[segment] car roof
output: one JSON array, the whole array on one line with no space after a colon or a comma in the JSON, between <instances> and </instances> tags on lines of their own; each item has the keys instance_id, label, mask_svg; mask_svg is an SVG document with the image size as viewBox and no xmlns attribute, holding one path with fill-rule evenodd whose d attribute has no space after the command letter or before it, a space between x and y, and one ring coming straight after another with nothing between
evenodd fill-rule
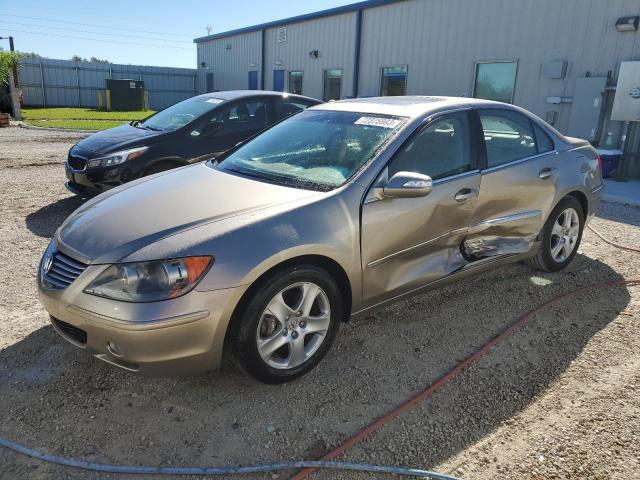
<instances>
[{"instance_id":1,"label":"car roof","mask_svg":"<svg viewBox=\"0 0 640 480\"><path fill-rule=\"evenodd\" d=\"M511 105L487 100L463 97L427 96L396 96L394 97L377 97L350 99L337 101L332 101L312 107L315 110L329 110L364 113L393 115L412 118L421 117L428 113L457 108L493 105L511 109Z\"/></svg>"},{"instance_id":2,"label":"car roof","mask_svg":"<svg viewBox=\"0 0 640 480\"><path fill-rule=\"evenodd\" d=\"M314 102L321 103L321 101L310 97L282 92L258 90L230 90L228 91L221 91L203 94L203 95L198 96L204 98L214 98L226 101L238 100L239 99L251 97L281 97L285 98L290 97L292 98L303 99Z\"/></svg>"}]
</instances>

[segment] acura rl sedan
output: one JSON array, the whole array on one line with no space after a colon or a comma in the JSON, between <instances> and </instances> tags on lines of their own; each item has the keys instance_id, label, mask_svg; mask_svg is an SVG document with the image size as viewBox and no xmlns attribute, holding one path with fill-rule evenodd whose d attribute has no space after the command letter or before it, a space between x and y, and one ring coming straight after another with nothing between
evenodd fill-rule
<instances>
[{"instance_id":1,"label":"acura rl sedan","mask_svg":"<svg viewBox=\"0 0 640 480\"><path fill-rule=\"evenodd\" d=\"M96 133L82 140L70 149L66 165L67 189L81 197L87 198L137 178L157 173L189 164L214 158L271 125L291 115L322 102L310 98L278 92L254 91L228 91L197 96L178 103L145 119Z\"/></svg>"},{"instance_id":2,"label":"acura rl sedan","mask_svg":"<svg viewBox=\"0 0 640 480\"><path fill-rule=\"evenodd\" d=\"M565 268L577 253L584 226L597 208L603 186L599 157L587 141L566 137L536 117L515 106L467 98L391 97L341 101L315 106L280 123L215 160L142 178L96 197L79 208L59 228L43 256L38 275L40 297L57 332L74 345L122 369L154 376L219 368L225 343L248 373L263 382L277 383L291 380L313 369L329 350L342 322L407 296L522 259L549 273Z\"/></svg>"}]
</instances>

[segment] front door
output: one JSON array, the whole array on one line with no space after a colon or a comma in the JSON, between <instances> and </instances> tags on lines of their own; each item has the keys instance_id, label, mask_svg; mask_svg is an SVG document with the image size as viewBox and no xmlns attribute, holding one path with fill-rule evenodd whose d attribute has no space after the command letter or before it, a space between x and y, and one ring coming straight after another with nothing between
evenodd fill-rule
<instances>
[{"instance_id":1,"label":"front door","mask_svg":"<svg viewBox=\"0 0 640 480\"><path fill-rule=\"evenodd\" d=\"M396 173L404 171L429 175L434 181L431 193L421 198L375 198L369 195L362 206L362 236L361 241L363 280L365 308L423 286L453 272L467 263L459 251L476 206L477 195L480 185L480 176L477 166L476 149L472 147L472 131L468 111L463 111L438 117L413 135L400 148L382 174L390 178Z\"/></svg>"},{"instance_id":2,"label":"front door","mask_svg":"<svg viewBox=\"0 0 640 480\"><path fill-rule=\"evenodd\" d=\"M257 90L258 88L258 72L256 71L249 71L248 74L248 89L251 90Z\"/></svg>"},{"instance_id":3,"label":"front door","mask_svg":"<svg viewBox=\"0 0 640 480\"><path fill-rule=\"evenodd\" d=\"M214 74L212 73L207 73L206 76L206 88L207 93L210 93L214 91Z\"/></svg>"},{"instance_id":4,"label":"front door","mask_svg":"<svg viewBox=\"0 0 640 480\"><path fill-rule=\"evenodd\" d=\"M558 156L555 151L552 140L544 131L526 116L513 110L489 108L477 110L484 136L486 155L486 165L482 172L478 205L464 247L466 253L474 258L528 252L532 247L546 220L546 216L553 206L556 190Z\"/></svg>"},{"instance_id":5,"label":"front door","mask_svg":"<svg viewBox=\"0 0 640 480\"><path fill-rule=\"evenodd\" d=\"M274 84L273 90L275 91L284 92L284 84L285 74L284 70L274 70L273 75L273 86Z\"/></svg>"}]
</instances>

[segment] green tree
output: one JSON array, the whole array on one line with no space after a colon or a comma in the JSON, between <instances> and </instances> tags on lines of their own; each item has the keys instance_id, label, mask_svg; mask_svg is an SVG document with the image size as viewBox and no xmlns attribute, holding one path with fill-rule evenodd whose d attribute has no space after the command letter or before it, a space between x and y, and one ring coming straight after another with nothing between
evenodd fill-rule
<instances>
[{"instance_id":1,"label":"green tree","mask_svg":"<svg viewBox=\"0 0 640 480\"><path fill-rule=\"evenodd\" d=\"M12 69L14 65L18 64L20 58L27 56L23 53L17 52L4 51L0 51L0 85L9 85L9 77L12 73Z\"/></svg>"}]
</instances>

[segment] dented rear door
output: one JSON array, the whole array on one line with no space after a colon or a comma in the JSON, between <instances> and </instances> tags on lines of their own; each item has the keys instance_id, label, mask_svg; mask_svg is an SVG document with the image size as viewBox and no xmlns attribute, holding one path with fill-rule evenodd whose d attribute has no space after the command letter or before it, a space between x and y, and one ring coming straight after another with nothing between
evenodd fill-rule
<instances>
[{"instance_id":1,"label":"dented rear door","mask_svg":"<svg viewBox=\"0 0 640 480\"><path fill-rule=\"evenodd\" d=\"M558 173L558 156L550 138L526 116L514 110L490 108L478 109L478 123L482 128L486 157L481 175L479 195L476 210L463 246L465 253L470 257L484 257L526 252L530 250L545 222L544 213L549 211L555 195Z\"/></svg>"}]
</instances>

